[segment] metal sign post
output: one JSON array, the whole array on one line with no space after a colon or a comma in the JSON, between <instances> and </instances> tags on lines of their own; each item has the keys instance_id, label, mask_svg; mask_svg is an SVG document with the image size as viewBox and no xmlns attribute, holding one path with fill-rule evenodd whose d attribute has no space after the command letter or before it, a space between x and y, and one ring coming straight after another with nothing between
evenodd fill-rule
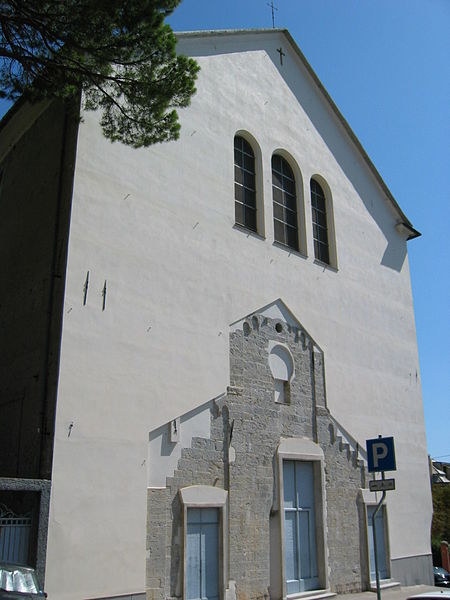
<instances>
[{"instance_id":1,"label":"metal sign post","mask_svg":"<svg viewBox=\"0 0 450 600\"><path fill-rule=\"evenodd\" d=\"M382 505L386 495L385 489L382 493L382 496L372 516L372 526L373 536L374 550L375 568L376 580L377 596L377 600L381 600L381 596L380 581L378 563L377 541L376 530L376 517ZM382 472L382 479L384 479L384 472Z\"/></svg>"},{"instance_id":2,"label":"metal sign post","mask_svg":"<svg viewBox=\"0 0 450 600\"><path fill-rule=\"evenodd\" d=\"M381 600L381 594L378 561L376 526L376 518L381 508L386 496L386 491L395 489L395 479L385 479L385 470L389 471L396 470L394 443L393 437L384 438L380 435L376 439L366 440L366 444L368 459L368 472L381 472L382 480L373 480L369 482L369 487L370 491L382 491L382 496L372 516L372 524L374 551L375 570L376 578L377 600Z\"/></svg>"}]
</instances>

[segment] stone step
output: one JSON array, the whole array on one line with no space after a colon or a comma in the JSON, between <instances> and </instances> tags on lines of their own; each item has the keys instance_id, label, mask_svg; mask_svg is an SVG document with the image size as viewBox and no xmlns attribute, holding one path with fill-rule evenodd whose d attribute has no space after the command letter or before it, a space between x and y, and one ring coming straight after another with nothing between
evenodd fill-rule
<instances>
[{"instance_id":1,"label":"stone step","mask_svg":"<svg viewBox=\"0 0 450 600\"><path fill-rule=\"evenodd\" d=\"M400 582L395 581L391 579L387 580L381 580L380 583L380 590L384 590L396 588L400 588L401 586ZM376 582L377 581L371 581L370 584L370 591L375 592L377 591Z\"/></svg>"}]
</instances>

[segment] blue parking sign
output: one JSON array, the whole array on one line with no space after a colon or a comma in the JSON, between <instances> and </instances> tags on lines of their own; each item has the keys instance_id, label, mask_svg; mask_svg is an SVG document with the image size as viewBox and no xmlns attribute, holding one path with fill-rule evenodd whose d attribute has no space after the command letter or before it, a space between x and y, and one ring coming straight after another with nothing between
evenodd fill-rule
<instances>
[{"instance_id":1,"label":"blue parking sign","mask_svg":"<svg viewBox=\"0 0 450 600\"><path fill-rule=\"evenodd\" d=\"M371 472L392 471L396 471L396 465L394 445L394 437L379 437L374 439L366 440L366 445L368 460L368 471Z\"/></svg>"}]
</instances>

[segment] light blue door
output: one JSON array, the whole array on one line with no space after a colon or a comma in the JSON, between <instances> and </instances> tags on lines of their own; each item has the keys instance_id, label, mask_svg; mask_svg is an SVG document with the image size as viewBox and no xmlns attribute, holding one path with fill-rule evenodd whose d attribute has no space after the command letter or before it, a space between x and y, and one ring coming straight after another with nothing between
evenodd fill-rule
<instances>
[{"instance_id":1,"label":"light blue door","mask_svg":"<svg viewBox=\"0 0 450 600\"><path fill-rule=\"evenodd\" d=\"M319 588L317 565L316 536L313 466L312 462L296 461L283 461L284 501L284 530L285 546L284 551L286 586L287 595Z\"/></svg>"},{"instance_id":2,"label":"light blue door","mask_svg":"<svg viewBox=\"0 0 450 600\"><path fill-rule=\"evenodd\" d=\"M377 556L380 579L384 579L388 578L386 550L385 525L384 510L382 507L377 514L375 521L377 544ZM367 511L368 519L369 543L370 569L370 575L371 581L376 581L375 564L375 557L373 535L373 515L376 507L370 506Z\"/></svg>"},{"instance_id":3,"label":"light blue door","mask_svg":"<svg viewBox=\"0 0 450 600\"><path fill-rule=\"evenodd\" d=\"M187 510L187 537L186 560L186 600L218 600L219 596L219 510L216 508L192 509Z\"/></svg>"}]
</instances>

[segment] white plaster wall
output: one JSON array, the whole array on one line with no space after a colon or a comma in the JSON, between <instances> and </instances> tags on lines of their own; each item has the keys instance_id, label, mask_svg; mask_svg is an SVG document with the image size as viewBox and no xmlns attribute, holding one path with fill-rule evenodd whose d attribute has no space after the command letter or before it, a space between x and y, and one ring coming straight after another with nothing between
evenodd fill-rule
<instances>
[{"instance_id":1,"label":"white plaster wall","mask_svg":"<svg viewBox=\"0 0 450 600\"><path fill-rule=\"evenodd\" d=\"M306 70L280 33L269 34L181 40L179 51L196 56L202 68L191 107L180 112L182 127L181 140L137 151L103 139L94 113L87 113L80 127L69 250L57 414L47 574L47 590L62 600L144 591L145 581L146 482L149 431L220 394L229 382L228 325L280 297L325 352L328 405L335 417L361 442L380 433L396 437L398 489L389 496L392 558L429 553L430 499L418 360L406 245L395 231L397 216L337 119L314 86ZM308 258L273 245L271 178L271 154L281 148L291 155L303 177ZM247 234L234 226L233 163L233 137L237 130L248 130L262 148L265 238ZM319 173L332 191L339 271L314 262L308 180ZM87 304L83 307L83 286L88 269L91 273ZM107 279L106 309L102 311L101 289ZM286 54L282 68L276 50L281 44Z\"/></svg>"},{"instance_id":2,"label":"white plaster wall","mask_svg":"<svg viewBox=\"0 0 450 600\"><path fill-rule=\"evenodd\" d=\"M148 475L147 486L150 488L162 488L166 487L166 477L172 477L182 453L182 449L191 447L192 437L198 437L206 439L210 439L210 430L212 402L207 403L177 419L178 437L177 441L171 441L169 434L169 428L167 423L149 434L148 455Z\"/></svg>"}]
</instances>

